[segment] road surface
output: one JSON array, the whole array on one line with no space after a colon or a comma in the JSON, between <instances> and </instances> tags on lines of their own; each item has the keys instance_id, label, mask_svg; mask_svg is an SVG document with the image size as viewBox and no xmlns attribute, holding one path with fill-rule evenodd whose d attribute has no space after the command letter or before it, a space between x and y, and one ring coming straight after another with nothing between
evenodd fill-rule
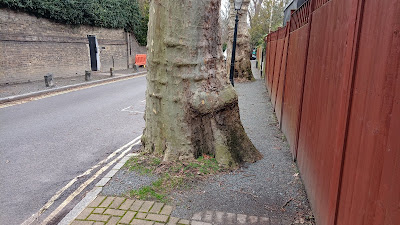
<instances>
[{"instance_id":1,"label":"road surface","mask_svg":"<svg viewBox=\"0 0 400 225\"><path fill-rule=\"evenodd\" d=\"M145 105L145 98L146 78L144 76L79 90L0 109L0 224L21 224L43 207L54 195L74 178L100 162L117 149L142 134L144 126L143 113ZM85 177L73 184L45 213L50 214L50 210L56 208L66 197L84 181Z\"/></svg>"}]
</instances>

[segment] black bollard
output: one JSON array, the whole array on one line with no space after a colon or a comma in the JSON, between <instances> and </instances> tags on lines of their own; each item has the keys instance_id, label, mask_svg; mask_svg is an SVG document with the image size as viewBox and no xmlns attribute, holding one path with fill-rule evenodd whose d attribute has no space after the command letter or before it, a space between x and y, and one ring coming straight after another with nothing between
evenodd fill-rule
<instances>
[{"instance_id":1,"label":"black bollard","mask_svg":"<svg viewBox=\"0 0 400 225\"><path fill-rule=\"evenodd\" d=\"M112 68L110 68L110 76L113 77L114 75L114 69Z\"/></svg>"},{"instance_id":2,"label":"black bollard","mask_svg":"<svg viewBox=\"0 0 400 225\"><path fill-rule=\"evenodd\" d=\"M85 81L90 81L91 77L91 71L85 71Z\"/></svg>"},{"instance_id":3,"label":"black bollard","mask_svg":"<svg viewBox=\"0 0 400 225\"><path fill-rule=\"evenodd\" d=\"M52 87L54 86L53 79L53 74L49 73L44 76L45 82L45 86L48 87Z\"/></svg>"}]
</instances>

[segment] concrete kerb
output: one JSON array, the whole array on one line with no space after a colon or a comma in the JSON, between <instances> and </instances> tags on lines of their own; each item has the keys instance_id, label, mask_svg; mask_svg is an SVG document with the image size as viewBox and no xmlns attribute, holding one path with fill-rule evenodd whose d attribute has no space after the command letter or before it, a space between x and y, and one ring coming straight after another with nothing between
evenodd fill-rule
<instances>
[{"instance_id":1,"label":"concrete kerb","mask_svg":"<svg viewBox=\"0 0 400 225\"><path fill-rule=\"evenodd\" d=\"M73 208L58 224L59 225L67 225L71 224L76 217L97 197L99 193L101 193L102 189L121 167L118 164L124 163L132 157L138 155L138 153L130 153L125 156L118 162L117 163L105 177L100 180L90 192Z\"/></svg>"},{"instance_id":2,"label":"concrete kerb","mask_svg":"<svg viewBox=\"0 0 400 225\"><path fill-rule=\"evenodd\" d=\"M66 90L93 85L98 84L104 83L106 82L119 80L127 78L145 74L148 72L146 71L142 71L144 72L139 72L120 76L116 77L112 77L100 80L93 81L82 83L55 88L52 89L35 92L19 95L6 97L4 98L0 98L0 104L19 100L29 98L35 97L51 93L64 91Z\"/></svg>"}]
</instances>

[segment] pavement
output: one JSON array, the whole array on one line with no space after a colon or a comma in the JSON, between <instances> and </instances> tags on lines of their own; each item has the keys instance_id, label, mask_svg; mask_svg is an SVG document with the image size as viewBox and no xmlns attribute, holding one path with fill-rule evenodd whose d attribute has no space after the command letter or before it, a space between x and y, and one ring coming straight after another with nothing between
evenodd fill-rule
<instances>
[{"instance_id":1,"label":"pavement","mask_svg":"<svg viewBox=\"0 0 400 225\"><path fill-rule=\"evenodd\" d=\"M140 66L137 71L133 69L117 70L114 73L112 78L109 73L93 71L91 77L89 81L85 81L85 75L78 75L65 78L53 77L54 86L50 87L46 87L44 80L31 81L23 83L12 83L0 84L0 104L21 99L27 98L69 89L79 87L96 84L109 81L113 81L126 78L140 74L146 73L147 69Z\"/></svg>"},{"instance_id":2,"label":"pavement","mask_svg":"<svg viewBox=\"0 0 400 225\"><path fill-rule=\"evenodd\" d=\"M133 185L136 189L152 181L151 177L143 178L123 167L124 164L134 153L128 155L121 159L105 177L99 181L91 191L60 221L59 225L100 224L153 224L187 224L198 225L221 224L254 224L279 225L302 224L315 224L309 202L296 165L292 160L288 144L279 128L270 100L267 95L264 83L255 67L256 62L252 61L252 68L256 80L252 82L236 83L234 88L238 91L241 120L248 135L257 149L263 154L264 158L256 163L246 165L238 170L225 174L217 175L209 179L199 181L192 188L171 194L171 200L166 204L160 202L144 201L126 198L124 194L131 190Z\"/></svg>"},{"instance_id":3,"label":"pavement","mask_svg":"<svg viewBox=\"0 0 400 225\"><path fill-rule=\"evenodd\" d=\"M171 216L174 206L164 204L159 202L135 200L121 197L105 196L99 195L79 214L71 224L72 225L97 225L104 224L111 225L122 224L145 225L178 225L189 224L193 225L230 224L270 224L269 218L264 217L250 216L239 214L227 213L216 211L207 211L203 213L194 214L192 218L188 219L184 219Z\"/></svg>"}]
</instances>

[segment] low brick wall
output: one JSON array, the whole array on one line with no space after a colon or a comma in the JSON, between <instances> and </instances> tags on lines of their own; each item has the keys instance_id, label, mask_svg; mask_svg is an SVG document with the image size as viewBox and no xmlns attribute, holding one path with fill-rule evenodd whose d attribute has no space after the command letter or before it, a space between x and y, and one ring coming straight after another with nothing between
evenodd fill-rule
<instances>
[{"instance_id":1,"label":"low brick wall","mask_svg":"<svg viewBox=\"0 0 400 225\"><path fill-rule=\"evenodd\" d=\"M90 65L89 42L86 35L95 35L99 45L100 71L108 71L113 65L116 70L128 68L128 66L133 64L135 54L146 53L146 48L138 44L132 33L127 33L122 29L109 29L86 26L72 26L55 23L43 18L39 18L23 13L16 12L6 9L0 9L0 84L9 83L17 83L37 80L41 80L46 73L53 73L55 78L60 77L67 77L79 75L83 75L85 70L90 70Z\"/></svg>"}]
</instances>

